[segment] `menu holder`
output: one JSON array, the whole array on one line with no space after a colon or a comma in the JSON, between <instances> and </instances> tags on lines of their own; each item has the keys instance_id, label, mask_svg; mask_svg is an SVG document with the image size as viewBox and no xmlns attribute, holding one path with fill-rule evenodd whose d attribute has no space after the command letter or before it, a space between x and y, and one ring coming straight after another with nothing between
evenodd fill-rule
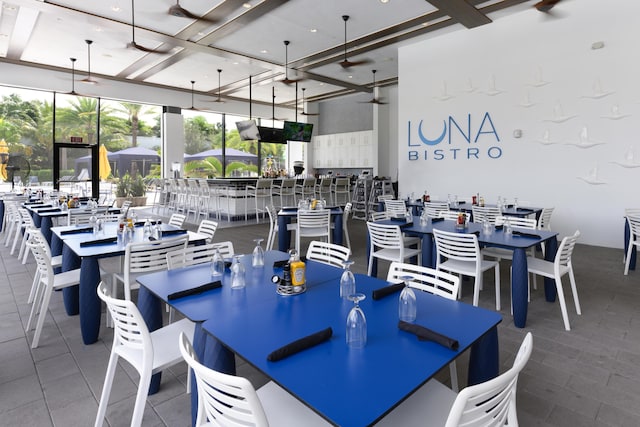
<instances>
[{"instance_id":1,"label":"menu holder","mask_svg":"<svg viewBox=\"0 0 640 427\"><path fill-rule=\"evenodd\" d=\"M541 238L541 236L533 233L529 233L516 230L513 230L512 233L515 236L532 238L539 239Z\"/></svg>"},{"instance_id":2,"label":"menu holder","mask_svg":"<svg viewBox=\"0 0 640 427\"><path fill-rule=\"evenodd\" d=\"M390 285L377 289L372 292L372 300L379 300L390 295L400 291L405 287L405 283L394 284Z\"/></svg>"},{"instance_id":3,"label":"menu holder","mask_svg":"<svg viewBox=\"0 0 640 427\"><path fill-rule=\"evenodd\" d=\"M82 228L77 228L68 230L64 230L60 232L61 235L65 235L76 234L82 233L93 232L93 227L84 227Z\"/></svg>"},{"instance_id":4,"label":"menu holder","mask_svg":"<svg viewBox=\"0 0 640 427\"><path fill-rule=\"evenodd\" d=\"M322 343L330 339L332 335L332 327L327 328L294 341L272 352L267 356L267 360L274 362L278 361L302 351Z\"/></svg>"},{"instance_id":5,"label":"menu holder","mask_svg":"<svg viewBox=\"0 0 640 427\"><path fill-rule=\"evenodd\" d=\"M208 283L193 288L175 292L168 295L167 298L169 301L181 298L188 296L200 294L207 291L217 289L222 287L221 281L216 281Z\"/></svg>"},{"instance_id":6,"label":"menu holder","mask_svg":"<svg viewBox=\"0 0 640 427\"><path fill-rule=\"evenodd\" d=\"M412 333L417 336L419 341L432 341L452 350L458 351L459 346L459 342L456 340L425 327L418 325L402 321L399 321L398 326L399 329Z\"/></svg>"},{"instance_id":7,"label":"menu holder","mask_svg":"<svg viewBox=\"0 0 640 427\"><path fill-rule=\"evenodd\" d=\"M117 237L108 237L110 238L105 238L96 240L92 240L79 243L81 247L92 246L106 244L116 243L117 241Z\"/></svg>"}]
</instances>

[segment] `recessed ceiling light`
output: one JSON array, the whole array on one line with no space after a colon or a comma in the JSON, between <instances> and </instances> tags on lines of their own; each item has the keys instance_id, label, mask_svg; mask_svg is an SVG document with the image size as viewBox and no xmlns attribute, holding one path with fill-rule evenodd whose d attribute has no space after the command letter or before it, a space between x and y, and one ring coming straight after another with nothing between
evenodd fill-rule
<instances>
[{"instance_id":1,"label":"recessed ceiling light","mask_svg":"<svg viewBox=\"0 0 640 427\"><path fill-rule=\"evenodd\" d=\"M243 8L248 9L252 7L250 3L244 3L242 6Z\"/></svg>"},{"instance_id":2,"label":"recessed ceiling light","mask_svg":"<svg viewBox=\"0 0 640 427\"><path fill-rule=\"evenodd\" d=\"M235 61L236 62L232 62L233 65L239 65L239 62Z\"/></svg>"},{"instance_id":3,"label":"recessed ceiling light","mask_svg":"<svg viewBox=\"0 0 640 427\"><path fill-rule=\"evenodd\" d=\"M269 52L265 49L264 49L259 52L263 54L265 54Z\"/></svg>"},{"instance_id":4,"label":"recessed ceiling light","mask_svg":"<svg viewBox=\"0 0 640 427\"><path fill-rule=\"evenodd\" d=\"M95 26L94 31L98 32L102 32L104 30L100 27L96 27Z\"/></svg>"},{"instance_id":5,"label":"recessed ceiling light","mask_svg":"<svg viewBox=\"0 0 640 427\"><path fill-rule=\"evenodd\" d=\"M8 34L2 33L0 33L0 38L7 38L8 36Z\"/></svg>"},{"instance_id":6,"label":"recessed ceiling light","mask_svg":"<svg viewBox=\"0 0 640 427\"><path fill-rule=\"evenodd\" d=\"M351 79L354 77L351 75L349 75L348 78Z\"/></svg>"},{"instance_id":7,"label":"recessed ceiling light","mask_svg":"<svg viewBox=\"0 0 640 427\"><path fill-rule=\"evenodd\" d=\"M122 10L119 6L115 5L112 5L111 8L112 11L116 12L120 12Z\"/></svg>"},{"instance_id":8,"label":"recessed ceiling light","mask_svg":"<svg viewBox=\"0 0 640 427\"><path fill-rule=\"evenodd\" d=\"M315 28L313 28L309 30L311 33L316 33L317 31L317 29Z\"/></svg>"},{"instance_id":9,"label":"recessed ceiling light","mask_svg":"<svg viewBox=\"0 0 640 427\"><path fill-rule=\"evenodd\" d=\"M5 4L3 7L5 10L14 11L17 9L16 7L11 5Z\"/></svg>"},{"instance_id":10,"label":"recessed ceiling light","mask_svg":"<svg viewBox=\"0 0 640 427\"><path fill-rule=\"evenodd\" d=\"M380 0L381 3L385 4L389 2L389 0Z\"/></svg>"}]
</instances>

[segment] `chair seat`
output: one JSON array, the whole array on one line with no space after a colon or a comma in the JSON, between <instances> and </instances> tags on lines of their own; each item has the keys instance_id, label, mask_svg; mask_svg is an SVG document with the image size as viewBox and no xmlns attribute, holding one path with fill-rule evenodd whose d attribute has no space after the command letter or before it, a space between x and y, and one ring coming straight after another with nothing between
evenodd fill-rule
<instances>
[{"instance_id":1,"label":"chair seat","mask_svg":"<svg viewBox=\"0 0 640 427\"><path fill-rule=\"evenodd\" d=\"M177 344L181 331L189 336L193 336L195 328L195 324L187 319L183 319L170 324L150 333L154 351L154 358L152 368L152 374L159 372L173 365L182 358L179 347ZM117 350L118 354L130 362L134 367L139 368L143 367L142 352L138 349L130 347L119 346Z\"/></svg>"},{"instance_id":2,"label":"chair seat","mask_svg":"<svg viewBox=\"0 0 640 427\"><path fill-rule=\"evenodd\" d=\"M421 238L419 237L413 236L409 236L403 235L403 239L405 247L406 246L410 246L417 245L419 246L421 242Z\"/></svg>"},{"instance_id":3,"label":"chair seat","mask_svg":"<svg viewBox=\"0 0 640 427\"><path fill-rule=\"evenodd\" d=\"M444 426L457 395L455 392L433 378L421 387L381 420L376 426L381 427L394 427L398 426L407 427L423 427L427 425L438 426Z\"/></svg>"},{"instance_id":4,"label":"chair seat","mask_svg":"<svg viewBox=\"0 0 640 427\"><path fill-rule=\"evenodd\" d=\"M531 257L527 257L527 267L529 272L534 274L539 275L550 278L555 278L554 268L554 264L555 263L538 258ZM560 265L559 268L560 277L561 276L569 272L570 268L564 265Z\"/></svg>"},{"instance_id":5,"label":"chair seat","mask_svg":"<svg viewBox=\"0 0 640 427\"><path fill-rule=\"evenodd\" d=\"M62 266L62 255L59 255L51 257L51 264L53 268L57 268Z\"/></svg>"},{"instance_id":6,"label":"chair seat","mask_svg":"<svg viewBox=\"0 0 640 427\"><path fill-rule=\"evenodd\" d=\"M325 227L305 227L301 233L299 234L302 236L308 237L327 236L327 228ZM298 228L299 227L294 228L297 230Z\"/></svg>"},{"instance_id":7,"label":"chair seat","mask_svg":"<svg viewBox=\"0 0 640 427\"><path fill-rule=\"evenodd\" d=\"M397 261L400 257L400 249L380 249L374 252L375 256L379 258L391 261ZM420 255L421 253L420 249L408 248L404 248L404 255L406 259L411 257Z\"/></svg>"},{"instance_id":8,"label":"chair seat","mask_svg":"<svg viewBox=\"0 0 640 427\"><path fill-rule=\"evenodd\" d=\"M513 251L508 249L501 248L495 247L488 247L481 250L482 255L488 257L496 258L501 259L509 259L509 260L513 258Z\"/></svg>"},{"instance_id":9,"label":"chair seat","mask_svg":"<svg viewBox=\"0 0 640 427\"><path fill-rule=\"evenodd\" d=\"M267 417L270 426L287 427L299 427L302 420L304 420L304 427L319 427L330 426L332 425L322 418L305 405L272 381L271 381L256 391Z\"/></svg>"},{"instance_id":10,"label":"chair seat","mask_svg":"<svg viewBox=\"0 0 640 427\"><path fill-rule=\"evenodd\" d=\"M78 285L80 282L80 268L72 270L56 274L55 274L54 278L54 282L53 286L54 290L62 289L71 286Z\"/></svg>"},{"instance_id":11,"label":"chair seat","mask_svg":"<svg viewBox=\"0 0 640 427\"><path fill-rule=\"evenodd\" d=\"M449 259L439 265L440 269L450 271L461 274L470 276L474 276L476 271L475 266L475 262L470 262L457 260L453 259ZM480 271L484 272L489 269L494 268L498 263L495 261L482 260L480 266Z\"/></svg>"}]
</instances>

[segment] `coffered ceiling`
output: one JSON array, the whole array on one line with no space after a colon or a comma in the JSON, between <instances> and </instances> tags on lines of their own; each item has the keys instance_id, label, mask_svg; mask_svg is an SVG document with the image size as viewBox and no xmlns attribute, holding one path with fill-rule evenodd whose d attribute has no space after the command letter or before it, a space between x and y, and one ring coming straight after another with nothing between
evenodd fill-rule
<instances>
[{"instance_id":1,"label":"coffered ceiling","mask_svg":"<svg viewBox=\"0 0 640 427\"><path fill-rule=\"evenodd\" d=\"M272 103L272 92L278 105L290 106L301 99L303 87L306 100L320 100L355 92L372 92L373 70L378 85L396 84L398 74L397 51L400 45L430 38L437 44L437 35L451 31L465 31L481 25L488 25L501 16L528 9L532 15L540 13L532 8L533 1L519 0L180 0L179 5L200 19L173 16L168 11L178 0L0 0L0 60L57 69L71 69L71 58L76 58L76 81L86 78L90 64L92 77L106 85L113 79L135 81L190 91L192 79L198 98L214 101L219 93L223 99L251 99L257 102ZM135 43L155 52L147 52L128 46L133 39L132 4L134 8ZM345 58L345 46L347 60L363 64L346 67L339 65ZM298 94L294 84L282 83L285 78L298 81ZM85 40L92 40L90 55ZM346 46L344 14L350 17L346 22Z\"/></svg>"}]
</instances>

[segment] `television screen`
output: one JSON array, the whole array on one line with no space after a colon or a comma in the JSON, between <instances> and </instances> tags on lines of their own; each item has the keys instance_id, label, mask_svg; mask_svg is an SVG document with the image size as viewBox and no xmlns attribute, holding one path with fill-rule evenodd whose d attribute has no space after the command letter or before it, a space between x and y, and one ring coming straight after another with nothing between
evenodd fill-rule
<instances>
[{"instance_id":1,"label":"television screen","mask_svg":"<svg viewBox=\"0 0 640 427\"><path fill-rule=\"evenodd\" d=\"M236 122L236 126L238 130L241 140L258 140L260 136L255 120L246 120L244 121L240 121Z\"/></svg>"},{"instance_id":2,"label":"television screen","mask_svg":"<svg viewBox=\"0 0 640 427\"><path fill-rule=\"evenodd\" d=\"M259 138L261 142L275 143L279 143L284 144L287 140L283 136L283 129L276 128L270 127L258 126Z\"/></svg>"},{"instance_id":3,"label":"television screen","mask_svg":"<svg viewBox=\"0 0 640 427\"><path fill-rule=\"evenodd\" d=\"M287 141L295 141L310 142L313 128L313 124L309 123L305 123L293 122L285 121L283 129L284 139Z\"/></svg>"}]
</instances>

